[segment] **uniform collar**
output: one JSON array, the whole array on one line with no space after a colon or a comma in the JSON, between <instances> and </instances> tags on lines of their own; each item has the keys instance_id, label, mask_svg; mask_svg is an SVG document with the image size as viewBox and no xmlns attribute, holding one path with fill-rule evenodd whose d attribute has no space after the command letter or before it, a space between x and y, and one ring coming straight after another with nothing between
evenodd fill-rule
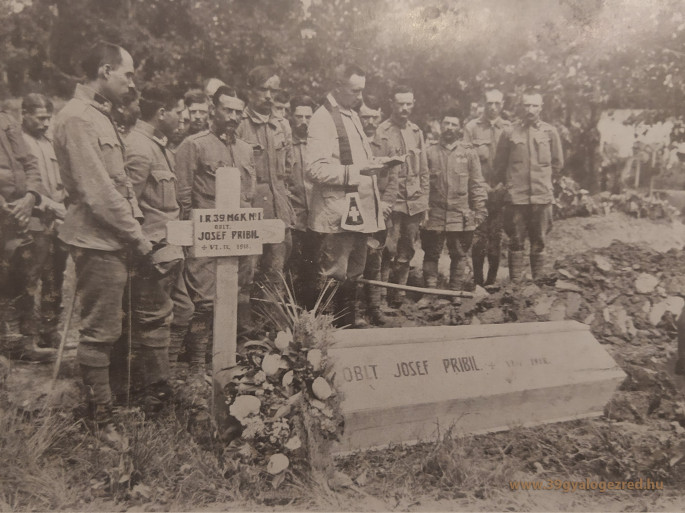
<instances>
[{"instance_id":1,"label":"uniform collar","mask_svg":"<svg viewBox=\"0 0 685 513\"><path fill-rule=\"evenodd\" d=\"M264 115L256 112L248 105L244 111L244 117L249 117L253 123L258 124L264 124L270 122L270 115Z\"/></svg>"},{"instance_id":2,"label":"uniform collar","mask_svg":"<svg viewBox=\"0 0 685 513\"><path fill-rule=\"evenodd\" d=\"M539 119L534 123L530 123L525 120L523 122L523 126L527 128L532 128L539 129L541 125L541 120Z\"/></svg>"},{"instance_id":3,"label":"uniform collar","mask_svg":"<svg viewBox=\"0 0 685 513\"><path fill-rule=\"evenodd\" d=\"M51 144L53 142L45 135L43 135L39 137L38 138L29 133L25 130L24 130L22 126L22 132L24 136L29 138L38 142L46 142Z\"/></svg>"},{"instance_id":4,"label":"uniform collar","mask_svg":"<svg viewBox=\"0 0 685 513\"><path fill-rule=\"evenodd\" d=\"M139 119L136 123L135 130L138 131L155 142L156 143L163 148L165 149L169 139L165 136L159 137L155 135L155 130L154 126L149 123Z\"/></svg>"},{"instance_id":5,"label":"uniform collar","mask_svg":"<svg viewBox=\"0 0 685 513\"><path fill-rule=\"evenodd\" d=\"M482 115L480 119L480 123L488 127L493 126L497 128L501 128L502 122L502 118L498 116L495 120L492 121L488 119L485 115Z\"/></svg>"},{"instance_id":6,"label":"uniform collar","mask_svg":"<svg viewBox=\"0 0 685 513\"><path fill-rule=\"evenodd\" d=\"M307 142L307 138L301 138L293 134L292 142L294 146L295 145L306 144Z\"/></svg>"},{"instance_id":7,"label":"uniform collar","mask_svg":"<svg viewBox=\"0 0 685 513\"><path fill-rule=\"evenodd\" d=\"M459 141L458 139L453 142L448 144L447 145L444 141L440 140L440 145L450 151L452 151L459 145Z\"/></svg>"},{"instance_id":8,"label":"uniform collar","mask_svg":"<svg viewBox=\"0 0 685 513\"><path fill-rule=\"evenodd\" d=\"M227 145L231 145L235 143L236 141L236 137L235 132L233 132L229 135L228 133L223 133L219 136L218 136L221 141L225 144Z\"/></svg>"},{"instance_id":9,"label":"uniform collar","mask_svg":"<svg viewBox=\"0 0 685 513\"><path fill-rule=\"evenodd\" d=\"M95 91L94 89L82 84L77 84L74 94L74 98L81 100L89 104L107 116L110 116L112 108L112 103L103 96Z\"/></svg>"},{"instance_id":10,"label":"uniform collar","mask_svg":"<svg viewBox=\"0 0 685 513\"><path fill-rule=\"evenodd\" d=\"M415 131L419 128L410 120L407 120L406 126L402 127L398 124L395 121L392 117L388 118L389 122L396 127L401 130L408 129Z\"/></svg>"}]
</instances>

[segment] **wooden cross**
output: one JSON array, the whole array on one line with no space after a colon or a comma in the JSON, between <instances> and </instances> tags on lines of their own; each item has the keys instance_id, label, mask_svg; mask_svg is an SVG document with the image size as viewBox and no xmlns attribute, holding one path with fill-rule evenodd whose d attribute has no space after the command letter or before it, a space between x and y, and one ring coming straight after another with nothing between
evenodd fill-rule
<instances>
[{"instance_id":1,"label":"wooden cross","mask_svg":"<svg viewBox=\"0 0 685 513\"><path fill-rule=\"evenodd\" d=\"M219 426L225 426L228 414L223 394L224 387L230 381L232 368L236 366L236 351L238 287L238 257L262 254L262 244L283 242L285 234L285 224L279 219L262 220L263 208L240 208L241 178L238 168L223 167L216 170L216 209L192 209L192 221L172 221L167 224L167 239L170 244L190 246L190 258L207 257L216 258L216 289L214 305L213 344L213 408L215 417Z\"/></svg>"}]
</instances>

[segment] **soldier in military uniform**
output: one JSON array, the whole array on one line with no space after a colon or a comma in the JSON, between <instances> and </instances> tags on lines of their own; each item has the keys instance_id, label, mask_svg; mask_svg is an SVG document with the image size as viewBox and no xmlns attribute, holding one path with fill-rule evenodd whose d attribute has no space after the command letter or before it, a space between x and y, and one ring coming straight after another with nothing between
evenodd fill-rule
<instances>
[{"instance_id":1,"label":"soldier in military uniform","mask_svg":"<svg viewBox=\"0 0 685 513\"><path fill-rule=\"evenodd\" d=\"M202 208L215 208L216 188L216 170L222 167L235 167L241 171L241 207L250 207L254 192L255 172L252 147L235 136L245 104L236 95L236 91L227 86L220 86L214 94L210 115L210 129L187 137L176 151L176 172L178 180L179 200L183 214L188 217L191 209ZM205 356L208 342L212 337L215 291L215 260L211 258L191 258L186 261L185 276L189 294L195 306L187 342L187 349L191 372L194 377L202 377L204 373ZM252 280L252 257L240 257L239 263L238 326L239 336L251 328L250 287Z\"/></svg>"},{"instance_id":2,"label":"soldier in military uniform","mask_svg":"<svg viewBox=\"0 0 685 513\"><path fill-rule=\"evenodd\" d=\"M305 175L307 166L306 159L308 128L313 114L314 102L309 96L299 96L291 100L292 149L292 169L288 182L289 198L295 214L295 222L292 232L292 250L287 267L292 279L295 296L299 304L308 309L313 308L316 303L317 296L316 275L317 271L318 237L316 233L309 230L308 225L309 204L312 185Z\"/></svg>"},{"instance_id":3,"label":"soldier in military uniform","mask_svg":"<svg viewBox=\"0 0 685 513\"><path fill-rule=\"evenodd\" d=\"M241 122L236 132L237 137L248 143L252 147L256 174L256 186L253 204L254 208L263 208L263 218L268 219L281 219L286 225L284 242L264 245L262 255L256 259L258 263L255 268L258 273L256 281L274 291L284 290L283 271L292 247L291 230L294 223L294 212L289 200L286 179L290 174L290 165L288 158L291 141L281 123L272 117L272 111L274 95L280 88L280 80L274 69L266 66L258 66L248 73L248 104L243 113Z\"/></svg>"},{"instance_id":4,"label":"soldier in military uniform","mask_svg":"<svg viewBox=\"0 0 685 513\"><path fill-rule=\"evenodd\" d=\"M205 94L201 89L191 89L184 95L184 103L188 111L188 130L186 135L192 135L206 130L208 125L209 107L209 103Z\"/></svg>"},{"instance_id":5,"label":"soldier in military uniform","mask_svg":"<svg viewBox=\"0 0 685 513\"><path fill-rule=\"evenodd\" d=\"M472 145L459 140L461 123L456 110L446 110L441 123L441 141L430 146L427 151L427 160L430 173L430 192L428 217L421 231L421 243L425 254L423 264L423 274L426 287L436 288L437 284L438 266L439 258L446 241L450 259L450 268L449 287L453 290L462 290L467 256L471 245L474 229L486 218L486 188L481 171L479 157Z\"/></svg>"},{"instance_id":6,"label":"soldier in military uniform","mask_svg":"<svg viewBox=\"0 0 685 513\"><path fill-rule=\"evenodd\" d=\"M63 278L68 254L67 250L57 237L58 226L62 223L66 212L65 201L67 199L53 147L52 142L46 135L52 119L53 109L52 102L43 95L32 93L22 99L22 125L24 141L31 154L36 157L45 193L42 198L40 206L36 210L42 222L43 230L34 232L34 257L31 272L36 274L35 280L41 279L40 295L36 287L35 301L40 307L40 327L43 345L47 347L58 347L61 338L58 329L58 323L61 310Z\"/></svg>"},{"instance_id":7,"label":"soldier in military uniform","mask_svg":"<svg viewBox=\"0 0 685 513\"><path fill-rule=\"evenodd\" d=\"M504 228L510 239L509 252L509 271L511 281L518 282L522 281L524 270L524 246L526 238L530 239L530 262L533 280L541 276L544 264L545 238L552 225L552 212L553 194L552 177L560 172L564 162L561 144L557 130L551 125L540 120L543 102L541 94L535 91L529 91L523 94L523 119L504 131L498 144L494 164L495 179L504 184L506 191L505 199Z\"/></svg>"},{"instance_id":8,"label":"soldier in military uniform","mask_svg":"<svg viewBox=\"0 0 685 513\"><path fill-rule=\"evenodd\" d=\"M497 144L503 132L511 126L510 122L501 118L501 112L503 104L503 95L499 90L493 89L485 92L485 105L483 115L467 123L464 132L464 140L474 146L479 156L482 172L488 192L488 218L475 229L472 253L472 260L475 285L491 285L495 283L499 267L500 259L503 222L504 188L494 180L493 163ZM488 270L487 279L484 279L483 268L486 255L488 260Z\"/></svg>"},{"instance_id":9,"label":"soldier in military uniform","mask_svg":"<svg viewBox=\"0 0 685 513\"><path fill-rule=\"evenodd\" d=\"M134 65L130 54L121 47L107 43L98 43L81 63L88 82L76 86L74 96L56 116L54 134L55 151L70 202L58 237L69 246L75 263L76 279L76 292L81 302L81 326L77 357L90 406L90 411L96 422L106 428L102 432L105 436L116 431L111 418L111 393L109 377L110 357L113 345L122 333L122 301L127 281L131 255L143 259L152 253L152 245L138 221L143 219L131 183L125 172L123 144L110 118L113 102L120 102L133 84Z\"/></svg>"},{"instance_id":10,"label":"soldier in military uniform","mask_svg":"<svg viewBox=\"0 0 685 513\"><path fill-rule=\"evenodd\" d=\"M389 251L384 251L383 267L392 269L391 281L403 285L407 283L410 263L415 253L414 245L418 237L419 228L428 208L429 178L423 134L419 127L409 120L415 103L413 89L400 85L393 88L392 101L392 110L390 118L380 124L376 132L375 140L381 148L380 155L389 157L400 156L406 160L393 169L397 176L397 195L392 207L391 222L387 233L388 246L397 249L394 255ZM393 304L398 307L404 297L404 291L395 291Z\"/></svg>"},{"instance_id":11,"label":"soldier in military uniform","mask_svg":"<svg viewBox=\"0 0 685 513\"><path fill-rule=\"evenodd\" d=\"M359 116L365 135L368 137L370 141L374 141L375 135L378 127L381 122L381 111L379 107L375 105L371 106L365 103L360 107ZM376 147L381 148L378 144L374 143Z\"/></svg>"},{"instance_id":12,"label":"soldier in military uniform","mask_svg":"<svg viewBox=\"0 0 685 513\"><path fill-rule=\"evenodd\" d=\"M124 96L121 102L112 108L112 118L121 137L124 138L128 135L135 125L140 116L139 93L135 88L129 88L129 91Z\"/></svg>"},{"instance_id":13,"label":"soldier in military uniform","mask_svg":"<svg viewBox=\"0 0 685 513\"><path fill-rule=\"evenodd\" d=\"M0 327L0 349L11 357L39 361L48 361L55 358L55 350L38 348L40 326L33 306L39 280L31 232L42 232L44 228L39 219L33 216L34 209L41 207L45 192L36 158L28 149L22 136L21 128L9 114L0 111L0 313L3 317Z\"/></svg>"},{"instance_id":14,"label":"soldier in military uniform","mask_svg":"<svg viewBox=\"0 0 685 513\"><path fill-rule=\"evenodd\" d=\"M131 387L139 394L144 406L153 410L163 405L171 396L169 384L170 373L169 360L170 329L173 307L171 290L182 268L183 252L181 247L168 244L166 240L166 224L179 218L180 210L176 195L176 180L173 154L166 148L168 140L178 126L178 117L173 96L166 90L148 88L141 93L140 104L141 117L125 141L125 165L143 215L142 231L155 248L150 261L134 261L130 297L132 356Z\"/></svg>"},{"instance_id":15,"label":"soldier in military uniform","mask_svg":"<svg viewBox=\"0 0 685 513\"><path fill-rule=\"evenodd\" d=\"M388 281L389 266L386 266L386 275L382 276L382 260L384 252L394 256L395 249L386 245L387 239L387 226L392 223L387 207L388 214L385 219L386 229L376 232L373 236L373 240L367 249L367 258L364 273L364 278L368 279ZM382 147L375 139L376 130L381 120L381 112L379 108L373 108L365 103L360 107L359 116L365 134L369 139L372 152L374 156L381 157L383 151ZM366 284L364 288L366 303L366 310L371 324L380 326L386 323L381 311L381 305L386 289ZM393 168L384 168L378 172L376 179L382 202L387 206L391 206L395 204L397 193L397 174Z\"/></svg>"}]
</instances>

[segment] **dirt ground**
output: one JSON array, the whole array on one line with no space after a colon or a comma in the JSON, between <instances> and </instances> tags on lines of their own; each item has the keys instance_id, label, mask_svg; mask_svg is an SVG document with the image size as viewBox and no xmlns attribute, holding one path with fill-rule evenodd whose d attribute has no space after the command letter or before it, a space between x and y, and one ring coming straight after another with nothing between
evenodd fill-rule
<instances>
[{"instance_id":1,"label":"dirt ground","mask_svg":"<svg viewBox=\"0 0 685 513\"><path fill-rule=\"evenodd\" d=\"M661 223L615 213L604 217L574 218L556 222L549 240L550 261L544 281L515 290L506 283L506 269L501 270L502 287L482 300L465 300L457 308L445 299L406 304L390 318L392 326L493 323L573 319L590 325L593 333L629 376L599 418L535 427L472 437L448 437L439 443L392 447L339 458L336 468L352 479L351 485L335 492L292 487L272 496L222 490L221 481L211 481L212 489L191 497L179 497L172 487L182 485L189 472L186 461L156 493L103 495L80 502L64 500L62 509L137 511L186 510L267 510L449 511L680 511L685 503L685 378L673 374L675 352L675 321L685 294L685 226L679 223ZM78 402L80 393L74 377L75 330L73 326L62 372L55 384L51 384L49 367L14 363L6 380L6 397L26 412L49 397L51 404L66 412ZM663 490L634 491L630 490L547 490L511 491L509 481L581 480L597 481L649 480L663 482ZM443 256L441 271L447 272L448 262ZM8 509L1 499L0 510Z\"/></svg>"}]
</instances>

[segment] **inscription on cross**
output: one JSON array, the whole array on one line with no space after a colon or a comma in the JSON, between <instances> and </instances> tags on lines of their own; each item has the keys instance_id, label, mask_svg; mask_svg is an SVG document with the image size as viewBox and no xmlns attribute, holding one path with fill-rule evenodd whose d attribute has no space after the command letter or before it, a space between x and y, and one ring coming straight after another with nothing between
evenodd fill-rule
<instances>
[{"instance_id":1,"label":"inscription on cross","mask_svg":"<svg viewBox=\"0 0 685 513\"><path fill-rule=\"evenodd\" d=\"M214 308L213 342L213 402L214 414L219 425L224 425L227 413L224 401L220 399L224 388L230 378L230 369L236 365L237 302L238 288L238 256L261 255L263 244L283 242L285 234L285 224L279 219L263 220L261 208L240 208L240 171L235 168L224 167L216 170L216 209L194 209L191 214L192 221L175 221L167 223L167 240L172 244L190 247L189 258L205 257L216 258L216 292Z\"/></svg>"}]
</instances>

